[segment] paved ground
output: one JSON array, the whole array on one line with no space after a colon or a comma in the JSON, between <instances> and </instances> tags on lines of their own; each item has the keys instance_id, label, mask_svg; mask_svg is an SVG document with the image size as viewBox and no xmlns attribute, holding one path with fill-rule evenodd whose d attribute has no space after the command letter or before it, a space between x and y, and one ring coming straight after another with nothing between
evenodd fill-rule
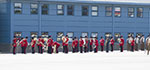
<instances>
[{"instance_id":1,"label":"paved ground","mask_svg":"<svg viewBox=\"0 0 150 70\"><path fill-rule=\"evenodd\" d=\"M93 53L83 53L85 54L76 53L74 54L70 52L69 54L65 54L61 53L57 54L46 54L48 53L40 54L25 54L27 55L21 54L14 55L12 54L0 54L0 70L135 70L150 69L150 54L148 57L144 51L134 52L128 52L126 51L122 53L118 52L120 51L116 51L112 53L111 51L110 53L102 52L96 53L96 54L92 52Z\"/></svg>"}]
</instances>

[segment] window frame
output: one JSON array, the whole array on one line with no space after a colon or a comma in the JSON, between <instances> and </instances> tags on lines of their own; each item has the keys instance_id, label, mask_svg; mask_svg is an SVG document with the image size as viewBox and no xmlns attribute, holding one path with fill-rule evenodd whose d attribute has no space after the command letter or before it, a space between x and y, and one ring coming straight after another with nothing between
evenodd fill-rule
<instances>
[{"instance_id":1,"label":"window frame","mask_svg":"<svg viewBox=\"0 0 150 70\"><path fill-rule=\"evenodd\" d=\"M81 34L82 38L86 38L82 36L82 33L87 33L87 37L88 36L88 32L81 32Z\"/></svg>"},{"instance_id":2,"label":"window frame","mask_svg":"<svg viewBox=\"0 0 150 70\"><path fill-rule=\"evenodd\" d=\"M144 9L143 7L139 7L136 9L136 14L137 18L143 18L143 15L144 11L143 13ZM142 12L139 12L138 11L139 8L142 8ZM141 14L142 13L142 17L139 17L138 14L139 13Z\"/></svg>"},{"instance_id":3,"label":"window frame","mask_svg":"<svg viewBox=\"0 0 150 70\"><path fill-rule=\"evenodd\" d=\"M119 39L121 35L121 33L120 32L116 32L115 34L114 32L114 38L115 42L118 42L118 37ZM119 34L119 36L117 37L116 38L116 34Z\"/></svg>"},{"instance_id":4,"label":"window frame","mask_svg":"<svg viewBox=\"0 0 150 70\"><path fill-rule=\"evenodd\" d=\"M92 5L91 7L91 16L93 17L97 17L99 14L99 6L95 5ZM97 10L93 10L92 7L97 7ZM95 12L97 13L97 15L93 15L92 13Z\"/></svg>"},{"instance_id":5,"label":"window frame","mask_svg":"<svg viewBox=\"0 0 150 70\"><path fill-rule=\"evenodd\" d=\"M58 16L63 16L65 14L64 9L65 9L65 5L61 4L57 4L56 6L57 12L56 12ZM62 5L62 9L58 9L58 5ZM64 13L60 14L58 13L58 11L62 11Z\"/></svg>"},{"instance_id":6,"label":"window frame","mask_svg":"<svg viewBox=\"0 0 150 70\"><path fill-rule=\"evenodd\" d=\"M74 10L75 6L73 5L67 5L67 13L68 16L74 16ZM72 9L68 9L69 6L72 6L74 8ZM69 15L68 13L71 12L72 12L72 15Z\"/></svg>"},{"instance_id":7,"label":"window frame","mask_svg":"<svg viewBox=\"0 0 150 70\"><path fill-rule=\"evenodd\" d=\"M64 32L62 31L58 32L56 32L56 41L58 42L62 42L62 37L64 36ZM58 33L62 33L63 35L60 37L58 37ZM58 38L60 38L60 41L58 41Z\"/></svg>"},{"instance_id":8,"label":"window frame","mask_svg":"<svg viewBox=\"0 0 150 70\"><path fill-rule=\"evenodd\" d=\"M41 32L41 35L43 38L48 38L49 35L49 32ZM43 36L44 34L48 36ZM43 33L45 33L43 34Z\"/></svg>"},{"instance_id":9,"label":"window frame","mask_svg":"<svg viewBox=\"0 0 150 70\"><path fill-rule=\"evenodd\" d=\"M133 7L128 7L127 11L128 9L128 15L127 13L128 18L134 18L135 16L135 8ZM133 13L133 17L129 16L129 13ZM130 12L129 9L130 8L134 9L133 10L133 12Z\"/></svg>"},{"instance_id":10,"label":"window frame","mask_svg":"<svg viewBox=\"0 0 150 70\"><path fill-rule=\"evenodd\" d=\"M49 15L49 4L42 4L41 7L41 15ZM43 8L43 5L47 5L47 8ZM47 11L47 14L44 14L43 11Z\"/></svg>"},{"instance_id":11,"label":"window frame","mask_svg":"<svg viewBox=\"0 0 150 70\"><path fill-rule=\"evenodd\" d=\"M122 8L119 6L117 6L115 7L114 8L114 17L119 18L122 16ZM119 10L121 11L115 11L115 10L117 7L121 9ZM116 16L115 14L118 13L120 13L120 16Z\"/></svg>"},{"instance_id":12,"label":"window frame","mask_svg":"<svg viewBox=\"0 0 150 70\"><path fill-rule=\"evenodd\" d=\"M37 3L30 3L30 14L32 15L36 15L39 13L38 9L39 11L38 7L39 9L39 4ZM32 8L32 4L36 4L37 6L37 8ZM38 12L33 14L32 11L35 10Z\"/></svg>"},{"instance_id":13,"label":"window frame","mask_svg":"<svg viewBox=\"0 0 150 70\"><path fill-rule=\"evenodd\" d=\"M69 42L71 42L73 42L74 32L67 32L68 38L69 38ZM73 36L71 36L73 37L69 37L68 33L73 33ZM70 41L70 38L73 40Z\"/></svg>"},{"instance_id":14,"label":"window frame","mask_svg":"<svg viewBox=\"0 0 150 70\"><path fill-rule=\"evenodd\" d=\"M81 15L84 16L89 16L89 6L87 5L82 5L81 8ZM83 7L87 7L88 10L83 10ZM88 14L86 15L82 14L85 12Z\"/></svg>"},{"instance_id":15,"label":"window frame","mask_svg":"<svg viewBox=\"0 0 150 70\"><path fill-rule=\"evenodd\" d=\"M108 17L112 17L113 15L113 7L111 6L105 6L105 16ZM107 11L107 8L111 8L111 11ZM107 16L107 13L111 13L111 16Z\"/></svg>"},{"instance_id":16,"label":"window frame","mask_svg":"<svg viewBox=\"0 0 150 70\"><path fill-rule=\"evenodd\" d=\"M109 39L112 35L112 33L110 32L106 32L105 35L105 40L106 38L106 34L110 34Z\"/></svg>"},{"instance_id":17,"label":"window frame","mask_svg":"<svg viewBox=\"0 0 150 70\"><path fill-rule=\"evenodd\" d=\"M23 4L20 2L14 2L13 4L14 14L22 14L23 13L23 9L22 8L23 8ZM21 4L21 8L20 8L15 7L15 3L20 3ZM21 13L15 13L16 9L21 10Z\"/></svg>"},{"instance_id":18,"label":"window frame","mask_svg":"<svg viewBox=\"0 0 150 70\"><path fill-rule=\"evenodd\" d=\"M95 33L97 34L96 38L97 36L98 38L98 32L91 32L91 37L94 38L92 34Z\"/></svg>"},{"instance_id":19,"label":"window frame","mask_svg":"<svg viewBox=\"0 0 150 70\"><path fill-rule=\"evenodd\" d=\"M15 38L21 38L22 37L22 33L21 31L14 31L14 34L13 35L17 37ZM17 34L20 33L21 35L21 36L16 36L16 32Z\"/></svg>"}]
</instances>

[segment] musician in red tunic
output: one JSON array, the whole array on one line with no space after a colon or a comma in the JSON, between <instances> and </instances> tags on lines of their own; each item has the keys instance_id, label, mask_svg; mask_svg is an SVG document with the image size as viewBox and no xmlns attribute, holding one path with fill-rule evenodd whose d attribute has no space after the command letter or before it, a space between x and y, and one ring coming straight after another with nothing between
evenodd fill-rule
<instances>
[{"instance_id":1,"label":"musician in red tunic","mask_svg":"<svg viewBox=\"0 0 150 70\"><path fill-rule=\"evenodd\" d=\"M26 53L26 49L28 46L28 40L27 42L28 38L27 36L23 41L24 50L23 48L24 52L25 55Z\"/></svg>"},{"instance_id":2,"label":"musician in red tunic","mask_svg":"<svg viewBox=\"0 0 150 70\"><path fill-rule=\"evenodd\" d=\"M53 45L53 52L55 53L59 53L58 49L60 45L58 42L53 42L52 47Z\"/></svg>"},{"instance_id":3,"label":"musician in red tunic","mask_svg":"<svg viewBox=\"0 0 150 70\"><path fill-rule=\"evenodd\" d=\"M104 49L104 41L103 37L101 37L100 42L101 47L101 51L105 50Z\"/></svg>"},{"instance_id":4,"label":"musician in red tunic","mask_svg":"<svg viewBox=\"0 0 150 70\"><path fill-rule=\"evenodd\" d=\"M94 45L93 41L93 37L90 37L90 52L94 51L93 50L93 43Z\"/></svg>"},{"instance_id":5,"label":"musician in red tunic","mask_svg":"<svg viewBox=\"0 0 150 70\"><path fill-rule=\"evenodd\" d=\"M32 54L36 53L35 52L35 49L36 41L34 37L32 37L31 44L32 50Z\"/></svg>"},{"instance_id":6,"label":"musician in red tunic","mask_svg":"<svg viewBox=\"0 0 150 70\"><path fill-rule=\"evenodd\" d=\"M78 43L78 41L76 37L74 37L72 44L72 51L73 53L77 52L78 48L77 49Z\"/></svg>"},{"instance_id":7,"label":"musician in red tunic","mask_svg":"<svg viewBox=\"0 0 150 70\"><path fill-rule=\"evenodd\" d=\"M135 44L134 37L132 37L131 44L131 51L134 52L134 46Z\"/></svg>"},{"instance_id":8,"label":"musician in red tunic","mask_svg":"<svg viewBox=\"0 0 150 70\"><path fill-rule=\"evenodd\" d=\"M79 41L80 53L84 52L83 51L83 48L84 42L82 38L82 37L81 35Z\"/></svg>"},{"instance_id":9,"label":"musician in red tunic","mask_svg":"<svg viewBox=\"0 0 150 70\"><path fill-rule=\"evenodd\" d=\"M97 53L98 51L98 46L99 44L96 36L95 38L94 45L95 43L94 48L94 53Z\"/></svg>"},{"instance_id":10,"label":"musician in red tunic","mask_svg":"<svg viewBox=\"0 0 150 70\"><path fill-rule=\"evenodd\" d=\"M69 39L67 34L65 37L66 38L65 43L64 52L67 53L68 53L68 47Z\"/></svg>"},{"instance_id":11,"label":"musician in red tunic","mask_svg":"<svg viewBox=\"0 0 150 70\"><path fill-rule=\"evenodd\" d=\"M13 54L16 54L16 50L18 38L17 40L16 36L14 36L13 42L12 47L13 45Z\"/></svg>"},{"instance_id":12,"label":"musician in red tunic","mask_svg":"<svg viewBox=\"0 0 150 70\"><path fill-rule=\"evenodd\" d=\"M19 44L20 46L21 44L22 55L24 52L24 46L23 42L24 38L21 38Z\"/></svg>"},{"instance_id":13,"label":"musician in red tunic","mask_svg":"<svg viewBox=\"0 0 150 70\"><path fill-rule=\"evenodd\" d=\"M114 41L115 42L113 37L112 36L110 42L111 48L111 52L113 52L114 45Z\"/></svg>"},{"instance_id":14,"label":"musician in red tunic","mask_svg":"<svg viewBox=\"0 0 150 70\"><path fill-rule=\"evenodd\" d=\"M123 52L123 48L124 42L123 36L121 36L119 46L120 44L120 52Z\"/></svg>"},{"instance_id":15,"label":"musician in red tunic","mask_svg":"<svg viewBox=\"0 0 150 70\"><path fill-rule=\"evenodd\" d=\"M48 53L51 54L52 54L53 50L52 49L53 40L50 35L48 38L47 44L48 48Z\"/></svg>"},{"instance_id":16,"label":"musician in red tunic","mask_svg":"<svg viewBox=\"0 0 150 70\"><path fill-rule=\"evenodd\" d=\"M85 36L85 40L84 49L84 53L86 53L88 49L88 36Z\"/></svg>"},{"instance_id":17,"label":"musician in red tunic","mask_svg":"<svg viewBox=\"0 0 150 70\"><path fill-rule=\"evenodd\" d=\"M42 54L43 52L44 43L44 39L40 36L39 37L38 42L37 46L38 44L38 52Z\"/></svg>"}]
</instances>

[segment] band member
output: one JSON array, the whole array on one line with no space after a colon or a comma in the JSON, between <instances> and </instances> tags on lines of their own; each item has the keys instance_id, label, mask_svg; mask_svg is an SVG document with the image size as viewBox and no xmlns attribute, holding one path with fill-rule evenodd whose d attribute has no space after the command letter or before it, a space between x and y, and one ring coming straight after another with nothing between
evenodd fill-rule
<instances>
[{"instance_id":1,"label":"band member","mask_svg":"<svg viewBox=\"0 0 150 70\"><path fill-rule=\"evenodd\" d=\"M18 38L17 40L16 36L14 36L13 42L12 47L13 45L13 54L16 54L16 50Z\"/></svg>"},{"instance_id":2,"label":"band member","mask_svg":"<svg viewBox=\"0 0 150 70\"><path fill-rule=\"evenodd\" d=\"M85 40L84 44L85 42L84 47L84 52L86 53L88 49L88 38L89 37L85 36Z\"/></svg>"},{"instance_id":3,"label":"band member","mask_svg":"<svg viewBox=\"0 0 150 70\"><path fill-rule=\"evenodd\" d=\"M73 53L77 52L77 49L78 41L76 37L74 37L72 44L72 51Z\"/></svg>"},{"instance_id":4,"label":"band member","mask_svg":"<svg viewBox=\"0 0 150 70\"><path fill-rule=\"evenodd\" d=\"M52 54L53 50L52 49L53 41L50 35L48 38L47 44L48 48L48 53L51 54Z\"/></svg>"},{"instance_id":5,"label":"band member","mask_svg":"<svg viewBox=\"0 0 150 70\"><path fill-rule=\"evenodd\" d=\"M145 45L144 46L144 41L145 39L143 34L140 40L140 48L143 52L144 51Z\"/></svg>"},{"instance_id":6,"label":"band member","mask_svg":"<svg viewBox=\"0 0 150 70\"><path fill-rule=\"evenodd\" d=\"M147 39L148 40L150 35L149 35L146 37L146 41L147 43ZM148 44L146 43L146 48L148 51Z\"/></svg>"},{"instance_id":7,"label":"band member","mask_svg":"<svg viewBox=\"0 0 150 70\"><path fill-rule=\"evenodd\" d=\"M110 41L108 37L107 36L105 43L106 47L106 51L108 54L109 50L109 43Z\"/></svg>"},{"instance_id":8,"label":"band member","mask_svg":"<svg viewBox=\"0 0 150 70\"><path fill-rule=\"evenodd\" d=\"M100 42L101 47L101 51L105 50L104 49L104 41L103 37L101 37Z\"/></svg>"},{"instance_id":9,"label":"band member","mask_svg":"<svg viewBox=\"0 0 150 70\"><path fill-rule=\"evenodd\" d=\"M127 43L127 51L130 51L131 41L131 37L129 35L126 41Z\"/></svg>"},{"instance_id":10,"label":"band member","mask_svg":"<svg viewBox=\"0 0 150 70\"><path fill-rule=\"evenodd\" d=\"M62 36L62 42L63 52L65 52L65 43L66 39L65 36Z\"/></svg>"},{"instance_id":11,"label":"band member","mask_svg":"<svg viewBox=\"0 0 150 70\"><path fill-rule=\"evenodd\" d=\"M65 37L65 40L66 38L65 43L64 52L67 53L68 53L68 47L69 39L67 34Z\"/></svg>"},{"instance_id":12,"label":"band member","mask_svg":"<svg viewBox=\"0 0 150 70\"><path fill-rule=\"evenodd\" d=\"M84 42L82 38L82 36L80 36L79 43L80 49L80 53L82 53L83 49Z\"/></svg>"},{"instance_id":13,"label":"band member","mask_svg":"<svg viewBox=\"0 0 150 70\"><path fill-rule=\"evenodd\" d=\"M113 52L114 44L115 41L114 41L113 37L111 37L110 44L111 48L111 52Z\"/></svg>"},{"instance_id":14,"label":"band member","mask_svg":"<svg viewBox=\"0 0 150 70\"><path fill-rule=\"evenodd\" d=\"M60 45L58 42L53 42L52 47L53 45L52 49L53 47L53 53L59 53L58 49Z\"/></svg>"},{"instance_id":15,"label":"band member","mask_svg":"<svg viewBox=\"0 0 150 70\"><path fill-rule=\"evenodd\" d=\"M123 52L123 48L124 42L123 36L121 36L119 46L120 44L120 52Z\"/></svg>"},{"instance_id":16,"label":"band member","mask_svg":"<svg viewBox=\"0 0 150 70\"><path fill-rule=\"evenodd\" d=\"M150 34L147 38L146 42L147 48L147 55L149 55L150 47Z\"/></svg>"},{"instance_id":17,"label":"band member","mask_svg":"<svg viewBox=\"0 0 150 70\"><path fill-rule=\"evenodd\" d=\"M98 42L97 37L95 37L94 43L94 47L93 50L94 48L94 53L97 53L98 51L98 47L99 43Z\"/></svg>"},{"instance_id":18,"label":"band member","mask_svg":"<svg viewBox=\"0 0 150 70\"><path fill-rule=\"evenodd\" d=\"M90 37L90 52L94 51L93 50L93 46L94 42L93 44L93 39L94 38Z\"/></svg>"},{"instance_id":19,"label":"band member","mask_svg":"<svg viewBox=\"0 0 150 70\"><path fill-rule=\"evenodd\" d=\"M24 46L23 42L24 38L21 38L20 43L19 41L19 45L21 45L22 55L24 52Z\"/></svg>"},{"instance_id":20,"label":"band member","mask_svg":"<svg viewBox=\"0 0 150 70\"><path fill-rule=\"evenodd\" d=\"M27 37L23 40L24 48L24 54L26 54L26 49L28 46L28 42L27 41L28 37Z\"/></svg>"},{"instance_id":21,"label":"band member","mask_svg":"<svg viewBox=\"0 0 150 70\"><path fill-rule=\"evenodd\" d=\"M131 44L131 51L134 52L134 46L135 44L134 37L132 37Z\"/></svg>"},{"instance_id":22,"label":"band member","mask_svg":"<svg viewBox=\"0 0 150 70\"><path fill-rule=\"evenodd\" d=\"M135 51L139 51L138 50L139 39L137 35L135 39L134 38L135 42Z\"/></svg>"},{"instance_id":23,"label":"band member","mask_svg":"<svg viewBox=\"0 0 150 70\"><path fill-rule=\"evenodd\" d=\"M32 54L36 53L35 52L35 50L36 40L33 38L35 37L32 37L31 44L32 50Z\"/></svg>"},{"instance_id":24,"label":"band member","mask_svg":"<svg viewBox=\"0 0 150 70\"><path fill-rule=\"evenodd\" d=\"M43 54L44 41L45 40L41 38L43 37L39 36L38 43L38 52L42 54Z\"/></svg>"}]
</instances>

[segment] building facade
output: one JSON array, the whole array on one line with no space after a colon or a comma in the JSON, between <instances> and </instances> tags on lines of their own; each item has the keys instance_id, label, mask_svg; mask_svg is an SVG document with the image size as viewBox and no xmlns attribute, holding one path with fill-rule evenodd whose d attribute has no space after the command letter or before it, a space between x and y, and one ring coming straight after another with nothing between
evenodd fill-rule
<instances>
[{"instance_id":1,"label":"building facade","mask_svg":"<svg viewBox=\"0 0 150 70\"><path fill-rule=\"evenodd\" d=\"M137 36L135 35L141 36L143 33L145 36L149 34L150 30L150 17L149 19L150 13L150 3L134 3L118 2L92 1L86 0L82 1L78 0L30 0L1 0L0 3L0 10L1 8L0 15L0 43L2 44L0 48L2 48L0 51L4 51L3 49L10 49L10 46L6 47L3 45L9 45L13 42L12 41L14 35L18 37L24 37L28 36L29 37L28 41L30 42L30 38L34 36L39 36L46 37L49 35L51 35L55 41L61 42L61 40L60 40L62 36L67 34L69 37L71 43L71 39L75 36L78 37L83 36L83 37L87 35L88 37L92 36L93 37L97 36L99 40L102 35L103 37L110 36L114 36L116 39L119 35L123 35L125 39L126 39L128 35L132 35Z\"/></svg>"}]
</instances>

